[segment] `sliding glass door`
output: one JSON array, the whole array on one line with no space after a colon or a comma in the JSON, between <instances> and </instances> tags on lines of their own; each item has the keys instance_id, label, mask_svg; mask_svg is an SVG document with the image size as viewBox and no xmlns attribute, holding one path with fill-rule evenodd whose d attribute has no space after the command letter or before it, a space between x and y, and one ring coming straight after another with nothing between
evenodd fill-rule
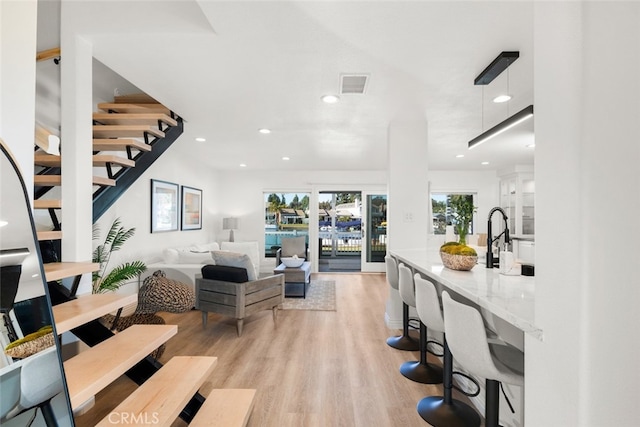
<instances>
[{"instance_id":1,"label":"sliding glass door","mask_svg":"<svg viewBox=\"0 0 640 427\"><path fill-rule=\"evenodd\" d=\"M362 207L362 217L364 218L362 224L362 246L361 271L366 272L385 272L384 258L386 254L387 236L387 195L382 192L362 192L362 198L363 202Z\"/></svg>"}]
</instances>

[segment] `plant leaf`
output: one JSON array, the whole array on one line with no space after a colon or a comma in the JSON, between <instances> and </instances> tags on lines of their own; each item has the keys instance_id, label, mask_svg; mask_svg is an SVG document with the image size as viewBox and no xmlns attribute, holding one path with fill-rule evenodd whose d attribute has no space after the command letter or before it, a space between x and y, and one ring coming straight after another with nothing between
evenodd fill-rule
<instances>
[{"instance_id":1,"label":"plant leaf","mask_svg":"<svg viewBox=\"0 0 640 427\"><path fill-rule=\"evenodd\" d=\"M135 227L126 230L122 227L118 229L113 238L111 246L111 250L112 252L120 250L124 243L131 237L135 234Z\"/></svg>"},{"instance_id":2,"label":"plant leaf","mask_svg":"<svg viewBox=\"0 0 640 427\"><path fill-rule=\"evenodd\" d=\"M104 242L105 246L111 244L116 236L118 231L121 227L121 223L120 218L116 218L112 224Z\"/></svg>"},{"instance_id":3,"label":"plant leaf","mask_svg":"<svg viewBox=\"0 0 640 427\"><path fill-rule=\"evenodd\" d=\"M99 285L97 288L97 292L101 293L107 291L117 289L126 281L136 277L145 271L146 271L146 266L144 262L140 261L136 261L123 264L116 267L100 281Z\"/></svg>"},{"instance_id":4,"label":"plant leaf","mask_svg":"<svg viewBox=\"0 0 640 427\"><path fill-rule=\"evenodd\" d=\"M94 250L92 256L92 261L100 264L99 270L92 273L92 289L93 293L100 293L117 289L126 281L134 278L146 270L146 265L141 261L128 262L117 267L107 274L106 271L111 255L115 251L120 250L125 242L135 234L135 228L126 229L121 226L120 218L116 218L113 222L105 239L103 244L98 245ZM97 224L94 224L93 231L93 238L96 239L99 235L99 228Z\"/></svg>"}]
</instances>

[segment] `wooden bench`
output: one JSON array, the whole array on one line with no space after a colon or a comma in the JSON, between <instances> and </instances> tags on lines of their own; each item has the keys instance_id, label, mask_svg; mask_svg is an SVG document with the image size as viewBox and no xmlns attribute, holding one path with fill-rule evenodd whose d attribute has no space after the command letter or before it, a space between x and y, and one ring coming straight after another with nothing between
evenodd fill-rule
<instances>
[{"instance_id":1,"label":"wooden bench","mask_svg":"<svg viewBox=\"0 0 640 427\"><path fill-rule=\"evenodd\" d=\"M111 426L115 424L126 425L139 425L170 426L178 417L180 413L212 372L217 362L217 358L201 356L175 356L158 371L99 422L97 426Z\"/></svg>"},{"instance_id":2,"label":"wooden bench","mask_svg":"<svg viewBox=\"0 0 640 427\"><path fill-rule=\"evenodd\" d=\"M198 411L189 426L213 426L236 427L246 427L253 408L256 391L255 389L214 389L209 394L202 406Z\"/></svg>"}]
</instances>

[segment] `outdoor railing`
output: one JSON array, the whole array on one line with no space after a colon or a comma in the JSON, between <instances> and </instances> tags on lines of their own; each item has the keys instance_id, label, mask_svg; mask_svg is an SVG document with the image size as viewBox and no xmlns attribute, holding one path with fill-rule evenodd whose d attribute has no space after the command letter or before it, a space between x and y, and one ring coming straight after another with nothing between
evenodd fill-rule
<instances>
[{"instance_id":1,"label":"outdoor railing","mask_svg":"<svg viewBox=\"0 0 640 427\"><path fill-rule=\"evenodd\" d=\"M360 256L362 251L362 236L360 231L319 231L318 235L321 248L320 257L349 256ZM308 236L307 230L286 230L282 231L270 230L265 230L265 250L266 256L275 256L275 252L281 245L282 238L299 236L303 235ZM370 243L371 252L386 252L386 234L375 235Z\"/></svg>"},{"instance_id":2,"label":"outdoor railing","mask_svg":"<svg viewBox=\"0 0 640 427\"><path fill-rule=\"evenodd\" d=\"M319 231L319 239L322 243L322 247L321 256L333 256L360 255L362 248L362 239L360 231L351 231L347 232L339 231L334 232L330 231Z\"/></svg>"}]
</instances>

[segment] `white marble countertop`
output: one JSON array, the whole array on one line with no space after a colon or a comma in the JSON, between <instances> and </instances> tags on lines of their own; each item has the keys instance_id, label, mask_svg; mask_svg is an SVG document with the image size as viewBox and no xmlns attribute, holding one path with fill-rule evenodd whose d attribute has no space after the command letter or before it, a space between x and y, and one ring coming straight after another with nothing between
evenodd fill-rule
<instances>
[{"instance_id":1,"label":"white marble countertop","mask_svg":"<svg viewBox=\"0 0 640 427\"><path fill-rule=\"evenodd\" d=\"M478 264L470 271L455 271L444 267L440 259L438 247L426 249L411 249L391 250L390 254L446 288L468 299L524 332L542 340L543 332L535 323L534 307L535 301L535 277L523 276L508 276L499 274L497 268L488 269L482 264Z\"/></svg>"}]
</instances>

